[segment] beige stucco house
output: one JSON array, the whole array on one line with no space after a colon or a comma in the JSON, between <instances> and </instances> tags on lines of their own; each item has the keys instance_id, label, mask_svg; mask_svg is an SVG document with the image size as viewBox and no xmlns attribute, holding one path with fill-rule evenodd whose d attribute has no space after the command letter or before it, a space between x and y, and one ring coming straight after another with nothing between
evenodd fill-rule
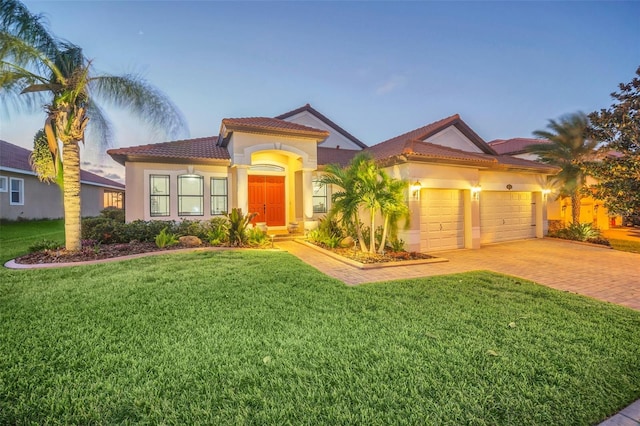
<instances>
[{"instance_id":1,"label":"beige stucco house","mask_svg":"<svg viewBox=\"0 0 640 426\"><path fill-rule=\"evenodd\" d=\"M326 163L346 164L359 151L368 150L392 176L408 180L411 184L406 200L411 211L410 228L401 232L409 250L428 251L462 248L478 248L483 244L543 236L546 231L547 176L558 172L555 168L529 160L499 155L457 115L452 116L369 147L308 104L274 118L264 117L223 119L217 136L108 150L115 160L126 167L126 219L208 219L236 207L258 214L256 221L265 223L270 230L285 230L289 223L297 222L309 230L317 226L317 220L330 209L332 188L326 188L317 182Z\"/></svg>"},{"instance_id":2,"label":"beige stucco house","mask_svg":"<svg viewBox=\"0 0 640 426\"><path fill-rule=\"evenodd\" d=\"M41 182L31 168L29 161L31 151L13 144L0 140L0 219L12 220L25 219L56 219L64 216L61 189L55 184L50 184ZM107 207L114 207L123 208L125 185L81 169L81 213L83 217L98 216L101 210Z\"/></svg>"},{"instance_id":3,"label":"beige stucco house","mask_svg":"<svg viewBox=\"0 0 640 426\"><path fill-rule=\"evenodd\" d=\"M618 215L612 215L604 205L603 201L588 196L581 198L580 216L579 217L580 223L590 223L602 230L607 230L613 227L622 225L622 217ZM538 161L539 157L527 151L530 146L543 143L547 143L550 141L544 139L524 138L513 138L511 139L500 139L488 142L491 147L498 153L502 155L509 155L518 158L529 159L527 160ZM572 222L572 207L570 198L566 197L560 197L556 188L550 187L551 191L547 205L547 216L549 221L560 227ZM586 177L586 185L589 186L596 184L596 180L589 176Z\"/></svg>"}]
</instances>

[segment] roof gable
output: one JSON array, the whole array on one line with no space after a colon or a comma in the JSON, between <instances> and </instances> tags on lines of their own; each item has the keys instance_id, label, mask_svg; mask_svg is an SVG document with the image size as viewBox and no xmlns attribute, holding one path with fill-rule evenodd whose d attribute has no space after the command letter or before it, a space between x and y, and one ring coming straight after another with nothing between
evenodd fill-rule
<instances>
[{"instance_id":1,"label":"roof gable","mask_svg":"<svg viewBox=\"0 0 640 426\"><path fill-rule=\"evenodd\" d=\"M307 125L329 131L331 135L320 145L329 148L335 148L339 147L345 149L363 149L368 146L361 141L311 106L309 103L301 107L280 115L275 118L300 124Z\"/></svg>"},{"instance_id":2,"label":"roof gable","mask_svg":"<svg viewBox=\"0 0 640 426\"><path fill-rule=\"evenodd\" d=\"M318 140L325 140L329 135L328 131L315 128L275 118L265 117L245 117L243 118L227 118L223 119L221 124L219 145L226 146L230 136L233 131L264 134L288 135L302 137L306 137Z\"/></svg>"}]
</instances>

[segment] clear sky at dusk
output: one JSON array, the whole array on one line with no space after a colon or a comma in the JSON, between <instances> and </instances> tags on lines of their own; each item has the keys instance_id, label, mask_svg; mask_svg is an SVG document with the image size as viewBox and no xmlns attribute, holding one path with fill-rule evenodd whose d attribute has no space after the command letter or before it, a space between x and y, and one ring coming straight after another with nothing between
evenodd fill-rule
<instances>
[{"instance_id":1,"label":"clear sky at dusk","mask_svg":"<svg viewBox=\"0 0 640 426\"><path fill-rule=\"evenodd\" d=\"M252 2L88 1L82 2L26 1L30 11L45 14L55 35L81 45L97 70L115 74L138 72L167 93L188 119L191 138L217 134L222 117L274 116L309 103L367 144L373 144L453 114L458 113L483 139L530 137L533 130L545 128L548 119L579 110L588 112L611 105L610 95L619 83L631 81L640 62L640 2ZM34 132L43 125L43 114L21 115L1 116L0 138L31 149ZM124 114L108 111L117 131L113 146L131 146L159 141ZM103 166L85 168L123 174L110 159L99 160L89 140L83 158Z\"/></svg>"}]
</instances>

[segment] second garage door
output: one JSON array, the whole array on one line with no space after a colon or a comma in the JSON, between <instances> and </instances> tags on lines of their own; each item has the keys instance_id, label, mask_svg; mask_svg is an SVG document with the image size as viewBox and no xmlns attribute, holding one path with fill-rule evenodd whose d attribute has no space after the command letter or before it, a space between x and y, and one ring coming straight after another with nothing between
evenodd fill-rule
<instances>
[{"instance_id":1,"label":"second garage door","mask_svg":"<svg viewBox=\"0 0 640 426\"><path fill-rule=\"evenodd\" d=\"M421 251L429 251L455 249L464 247L464 208L462 192L458 190L424 189L421 194L420 228L421 232L420 239L420 247Z\"/></svg>"},{"instance_id":2,"label":"second garage door","mask_svg":"<svg viewBox=\"0 0 640 426\"><path fill-rule=\"evenodd\" d=\"M535 237L535 221L533 200L530 192L487 192L481 192L480 202L481 244L530 238Z\"/></svg>"}]
</instances>

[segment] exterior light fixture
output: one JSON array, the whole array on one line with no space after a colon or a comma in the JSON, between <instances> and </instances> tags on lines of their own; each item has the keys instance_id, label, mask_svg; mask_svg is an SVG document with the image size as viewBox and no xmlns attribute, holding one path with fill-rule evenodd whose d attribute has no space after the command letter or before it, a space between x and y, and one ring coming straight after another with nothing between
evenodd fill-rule
<instances>
[{"instance_id":1,"label":"exterior light fixture","mask_svg":"<svg viewBox=\"0 0 640 426\"><path fill-rule=\"evenodd\" d=\"M546 188L542 190L542 194L545 199L547 198L547 197L551 192L551 190L547 188Z\"/></svg>"},{"instance_id":2,"label":"exterior light fixture","mask_svg":"<svg viewBox=\"0 0 640 426\"><path fill-rule=\"evenodd\" d=\"M478 184L471 187L472 198L476 201L479 200L479 195L481 191L481 186Z\"/></svg>"},{"instance_id":3,"label":"exterior light fixture","mask_svg":"<svg viewBox=\"0 0 640 426\"><path fill-rule=\"evenodd\" d=\"M410 187L413 199L418 200L419 200L420 192L422 186L419 180L417 180L413 183L412 183Z\"/></svg>"}]
</instances>

